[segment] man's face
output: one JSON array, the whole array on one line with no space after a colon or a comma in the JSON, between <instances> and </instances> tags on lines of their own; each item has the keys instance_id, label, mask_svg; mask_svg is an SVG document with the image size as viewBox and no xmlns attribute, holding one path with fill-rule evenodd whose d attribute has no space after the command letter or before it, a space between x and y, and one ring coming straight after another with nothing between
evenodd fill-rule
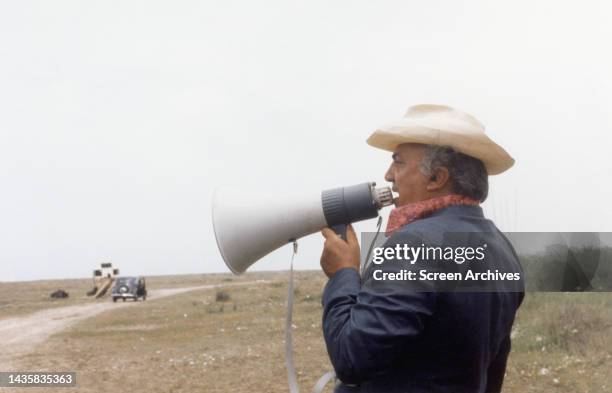
<instances>
[{"instance_id":1,"label":"man's face","mask_svg":"<svg viewBox=\"0 0 612 393\"><path fill-rule=\"evenodd\" d=\"M431 193L427 189L430 179L423 175L419 168L425 151L425 146L420 144L407 143L398 146L395 150L392 157L393 161L385 175L385 180L393 183L392 189L399 194L399 199L398 206L402 206L408 204L428 199L432 197Z\"/></svg>"}]
</instances>

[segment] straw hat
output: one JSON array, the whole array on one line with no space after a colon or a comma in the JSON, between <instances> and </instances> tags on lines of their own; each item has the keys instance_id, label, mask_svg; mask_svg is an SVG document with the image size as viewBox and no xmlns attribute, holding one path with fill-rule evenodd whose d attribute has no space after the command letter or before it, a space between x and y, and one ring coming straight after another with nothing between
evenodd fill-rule
<instances>
[{"instance_id":1,"label":"straw hat","mask_svg":"<svg viewBox=\"0 0 612 393\"><path fill-rule=\"evenodd\" d=\"M410 107L402 119L386 124L379 128L367 139L367 143L372 146L393 152L397 146L404 143L415 143L445 146L449 146L462 153L481 160L484 164L488 174L493 175L499 174L510 168L514 163L514 159L500 146L494 142L485 134L484 127L477 119L468 114L448 106L424 104Z\"/></svg>"}]
</instances>

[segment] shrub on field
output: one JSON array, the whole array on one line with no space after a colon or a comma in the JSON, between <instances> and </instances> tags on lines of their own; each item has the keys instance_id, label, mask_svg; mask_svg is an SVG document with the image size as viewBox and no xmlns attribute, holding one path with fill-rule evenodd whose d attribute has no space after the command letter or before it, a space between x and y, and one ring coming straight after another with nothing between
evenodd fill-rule
<instances>
[{"instance_id":1,"label":"shrub on field","mask_svg":"<svg viewBox=\"0 0 612 393\"><path fill-rule=\"evenodd\" d=\"M569 352L584 354L587 348L596 346L596 342L602 337L611 326L609 320L610 311L601 306L598 301L584 302L590 297L583 295L581 301L577 301L571 298L577 298L581 294L569 294L565 296L568 300L559 306L558 310L549 318L545 324L546 332L550 340L551 344Z\"/></svg>"},{"instance_id":2,"label":"shrub on field","mask_svg":"<svg viewBox=\"0 0 612 393\"><path fill-rule=\"evenodd\" d=\"M225 302L230 300L230 294L224 291L217 291L216 296L216 301L219 302Z\"/></svg>"},{"instance_id":3,"label":"shrub on field","mask_svg":"<svg viewBox=\"0 0 612 393\"><path fill-rule=\"evenodd\" d=\"M514 331L516 338L513 342L513 349L519 352L528 351L546 352L557 351L568 354L585 355L589 349L603 345L608 338L607 332L612 326L610 322L610 296L604 296L600 293L560 293L528 293L523 306L519 310L519 315Z\"/></svg>"}]
</instances>

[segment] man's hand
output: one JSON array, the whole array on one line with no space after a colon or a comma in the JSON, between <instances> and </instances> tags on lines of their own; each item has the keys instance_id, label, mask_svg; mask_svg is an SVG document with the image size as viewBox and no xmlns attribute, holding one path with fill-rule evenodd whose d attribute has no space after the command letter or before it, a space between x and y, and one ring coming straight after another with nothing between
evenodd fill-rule
<instances>
[{"instance_id":1,"label":"man's hand","mask_svg":"<svg viewBox=\"0 0 612 393\"><path fill-rule=\"evenodd\" d=\"M339 270L347 267L356 269L359 273L360 263L360 247L355 233L351 225L347 226L347 241L344 240L330 228L325 228L321 231L326 240L325 241L320 263L323 270L329 278Z\"/></svg>"}]
</instances>

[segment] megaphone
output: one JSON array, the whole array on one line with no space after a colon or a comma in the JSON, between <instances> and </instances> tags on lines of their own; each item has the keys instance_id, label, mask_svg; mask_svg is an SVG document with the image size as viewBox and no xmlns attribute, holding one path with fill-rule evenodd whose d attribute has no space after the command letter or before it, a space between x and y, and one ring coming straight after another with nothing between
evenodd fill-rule
<instances>
[{"instance_id":1,"label":"megaphone","mask_svg":"<svg viewBox=\"0 0 612 393\"><path fill-rule=\"evenodd\" d=\"M213 196L212 213L214 231L218 248L228 268L235 274L241 274L257 261L274 250L288 243L321 230L326 227L330 227L346 240L346 226L350 223L377 217L379 209L394 203L392 192L389 187L376 188L374 181L356 185L331 189L310 195L291 196L276 194L247 195L226 189L217 190Z\"/></svg>"}]
</instances>

